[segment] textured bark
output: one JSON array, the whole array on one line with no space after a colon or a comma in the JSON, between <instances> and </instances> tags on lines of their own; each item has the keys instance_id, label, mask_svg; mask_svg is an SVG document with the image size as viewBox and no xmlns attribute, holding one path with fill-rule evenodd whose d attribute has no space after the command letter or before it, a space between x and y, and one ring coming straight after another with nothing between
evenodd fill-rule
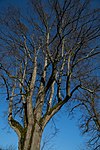
<instances>
[{"instance_id":1,"label":"textured bark","mask_svg":"<svg viewBox=\"0 0 100 150\"><path fill-rule=\"evenodd\" d=\"M39 125L36 123L35 126L30 125L29 127L28 125L28 127L25 135L25 131L23 134L22 132L22 136L19 140L18 145L18 149L21 150L40 150L40 145L41 141L42 131Z\"/></svg>"},{"instance_id":2,"label":"textured bark","mask_svg":"<svg viewBox=\"0 0 100 150\"><path fill-rule=\"evenodd\" d=\"M31 143L32 130L32 125L29 125L27 129L25 140L23 143L24 143L23 150L30 150L30 143L31 145L30 141Z\"/></svg>"},{"instance_id":3,"label":"textured bark","mask_svg":"<svg viewBox=\"0 0 100 150\"><path fill-rule=\"evenodd\" d=\"M36 124L35 129L33 133L31 146L30 150L40 150L41 136L42 134L41 129L38 124Z\"/></svg>"}]
</instances>

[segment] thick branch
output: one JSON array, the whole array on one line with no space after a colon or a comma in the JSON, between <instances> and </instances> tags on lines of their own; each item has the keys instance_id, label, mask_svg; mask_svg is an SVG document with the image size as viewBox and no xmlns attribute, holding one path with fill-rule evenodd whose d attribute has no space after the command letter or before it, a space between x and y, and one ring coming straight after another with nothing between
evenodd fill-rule
<instances>
[{"instance_id":1,"label":"thick branch","mask_svg":"<svg viewBox=\"0 0 100 150\"><path fill-rule=\"evenodd\" d=\"M17 121L13 119L12 115L13 105L13 100L14 96L13 98L14 94L14 91L16 86L14 84L12 91L12 96L9 100L9 112L8 119L10 126L14 129L20 139L21 137L21 133L23 129L21 125L20 125L18 121L17 123Z\"/></svg>"},{"instance_id":2,"label":"thick branch","mask_svg":"<svg viewBox=\"0 0 100 150\"><path fill-rule=\"evenodd\" d=\"M67 101L71 98L69 96L65 96L67 97L62 101L61 101L58 103L45 114L41 121L43 125L43 129L44 128L51 118L59 111L66 102L69 102Z\"/></svg>"}]
</instances>

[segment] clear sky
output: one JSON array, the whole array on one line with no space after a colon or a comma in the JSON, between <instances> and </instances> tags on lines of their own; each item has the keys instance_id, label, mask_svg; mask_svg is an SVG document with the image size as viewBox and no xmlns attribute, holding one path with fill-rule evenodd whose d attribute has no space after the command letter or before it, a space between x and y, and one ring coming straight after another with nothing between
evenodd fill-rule
<instances>
[{"instance_id":1,"label":"clear sky","mask_svg":"<svg viewBox=\"0 0 100 150\"><path fill-rule=\"evenodd\" d=\"M85 138L81 136L80 132L77 125L77 121L75 119L71 120L68 117L67 119L67 115L61 111L61 113L55 116L56 120L57 127L59 130L56 136L52 139L50 144L54 146L50 149L53 150L80 150L79 148L80 146L81 148L85 141ZM4 98L5 97L1 96L0 103L0 146L5 147L11 145L15 145L15 150L17 150L17 143L18 141L16 133L10 128L9 127L7 121L7 117L3 117L7 114L3 112L6 112L7 108L6 101L5 103ZM24 8L25 5L27 0L0 0L0 9L1 9L9 4L13 4L18 6L22 8ZM50 133L52 131L51 122L47 127L44 132L43 137L46 136L48 137L48 133ZM93 6L98 7L100 6L100 0L90 0L93 2ZM0 91L1 94L3 92L1 91ZM44 149L47 150L47 149L48 148Z\"/></svg>"}]
</instances>

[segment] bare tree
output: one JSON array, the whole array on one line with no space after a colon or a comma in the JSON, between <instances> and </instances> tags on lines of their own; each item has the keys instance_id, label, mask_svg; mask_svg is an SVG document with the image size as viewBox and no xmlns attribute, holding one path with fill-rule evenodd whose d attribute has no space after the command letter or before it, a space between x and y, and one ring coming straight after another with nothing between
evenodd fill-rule
<instances>
[{"instance_id":1,"label":"bare tree","mask_svg":"<svg viewBox=\"0 0 100 150\"><path fill-rule=\"evenodd\" d=\"M78 96L77 99L78 100L77 105L74 105L76 106L71 109L73 110L78 107L79 107L81 112L82 112L82 115L80 119L80 127L82 131L83 134L87 134L89 138L88 143L87 141L87 146L94 150L99 150L100 148L100 81L96 77L92 79L93 80L89 82L89 87L90 87L89 89L83 88L84 92L83 94L83 92L79 90L79 91L81 95L81 97Z\"/></svg>"},{"instance_id":2,"label":"bare tree","mask_svg":"<svg viewBox=\"0 0 100 150\"><path fill-rule=\"evenodd\" d=\"M2 84L4 83L7 94L7 99L9 102L8 119L10 126L14 129L18 136L19 140L19 150L40 150L40 143L43 131L45 127L49 121L64 105L73 100L73 96L77 93L79 89L87 88L89 91L89 85L85 85L84 83L90 80L94 70L95 66L92 65L94 60L99 54L99 47L98 40L100 32L99 17L99 10L93 10L88 6L89 2L86 0L83 3L79 0L46 0L45 3L41 0L31 0L30 8L30 12L26 15L21 13L18 9L14 8L8 8L4 14L1 13L0 24L0 48L1 52L0 61L1 59L0 68L0 75ZM81 90L83 93L85 91ZM83 95L81 93L80 97Z\"/></svg>"}]
</instances>

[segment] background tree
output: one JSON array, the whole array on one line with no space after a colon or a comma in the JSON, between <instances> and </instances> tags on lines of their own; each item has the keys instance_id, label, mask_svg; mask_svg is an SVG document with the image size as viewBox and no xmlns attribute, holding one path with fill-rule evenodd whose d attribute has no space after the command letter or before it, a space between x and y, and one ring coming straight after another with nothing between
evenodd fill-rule
<instances>
[{"instance_id":1,"label":"background tree","mask_svg":"<svg viewBox=\"0 0 100 150\"><path fill-rule=\"evenodd\" d=\"M0 49L1 53L0 60L1 60L0 67L0 72L1 82L5 85L5 89L7 92L7 99L9 102L8 119L10 126L14 129L18 136L19 140L19 149L30 150L40 150L40 143L43 131L45 127L51 118L66 104L73 101L73 97L78 95L81 99L85 93L84 89L91 90L90 83L95 67L96 69L97 62L93 66L93 62L99 54L99 49L98 38L100 33L99 16L99 10L93 10L89 7L89 3L87 0L83 2L79 0L62 0L64 1L56 0L48 0L44 1L40 0L30 0L30 10L26 16L25 12L23 15L17 8L8 8L5 13L1 13L0 24ZM79 88L82 94L78 92Z\"/></svg>"},{"instance_id":2,"label":"background tree","mask_svg":"<svg viewBox=\"0 0 100 150\"><path fill-rule=\"evenodd\" d=\"M89 89L85 88L83 88L84 92L83 93L80 89L79 92L81 95L81 97L77 96L76 96L74 100L75 100L75 108L74 106L71 110L72 113L74 113L73 111L77 108L79 108L79 112L80 111L82 112L80 117L79 124L80 122L80 127L82 131L82 134L88 134L89 139L87 143L87 147L94 150L99 150L100 148L100 83L99 79L95 77L95 79L93 76L93 79L89 81ZM77 100L77 104L76 106L76 102ZM87 83L88 85L88 82Z\"/></svg>"}]
</instances>

